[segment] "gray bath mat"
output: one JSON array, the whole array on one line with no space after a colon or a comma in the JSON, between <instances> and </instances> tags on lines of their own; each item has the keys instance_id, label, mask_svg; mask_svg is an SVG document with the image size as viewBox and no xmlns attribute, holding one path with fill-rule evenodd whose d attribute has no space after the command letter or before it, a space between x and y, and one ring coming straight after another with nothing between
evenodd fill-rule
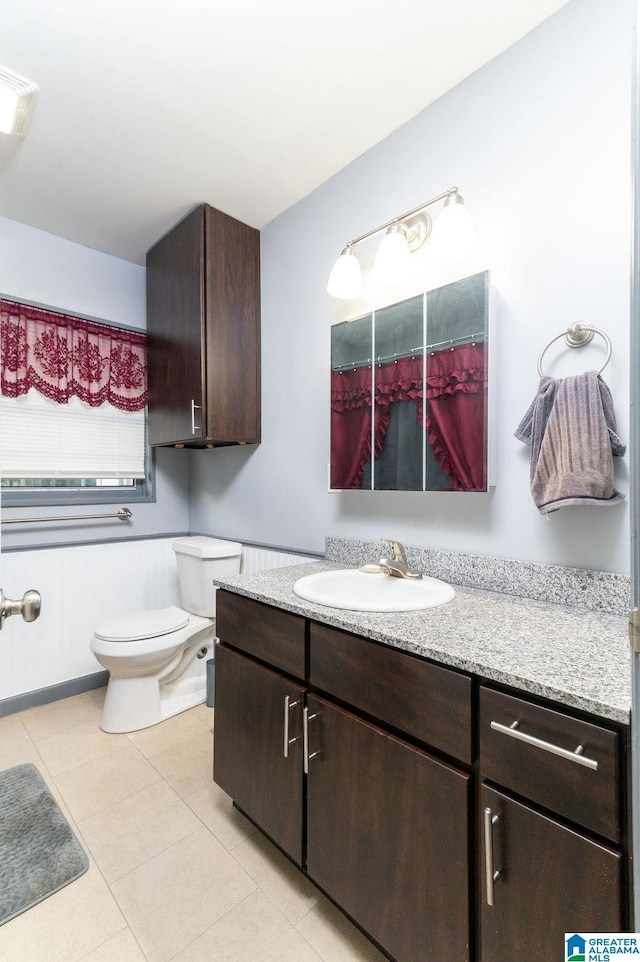
<instances>
[{"instance_id":1,"label":"gray bath mat","mask_svg":"<svg viewBox=\"0 0 640 962\"><path fill-rule=\"evenodd\" d=\"M81 876L88 869L88 858L52 796L37 768L31 764L24 764L0 772L0 926Z\"/></svg>"}]
</instances>

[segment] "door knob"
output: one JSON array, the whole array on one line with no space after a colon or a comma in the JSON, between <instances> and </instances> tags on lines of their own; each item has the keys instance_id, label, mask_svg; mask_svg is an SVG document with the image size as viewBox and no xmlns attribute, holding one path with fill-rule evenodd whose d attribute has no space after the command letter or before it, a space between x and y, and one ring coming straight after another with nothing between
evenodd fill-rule
<instances>
[{"instance_id":1,"label":"door knob","mask_svg":"<svg viewBox=\"0 0 640 962\"><path fill-rule=\"evenodd\" d=\"M39 616L41 608L41 596L38 591L31 589L25 592L22 599L18 600L11 600L6 597L0 588L0 629L3 627L5 619L16 614L21 614L25 622L34 622Z\"/></svg>"}]
</instances>

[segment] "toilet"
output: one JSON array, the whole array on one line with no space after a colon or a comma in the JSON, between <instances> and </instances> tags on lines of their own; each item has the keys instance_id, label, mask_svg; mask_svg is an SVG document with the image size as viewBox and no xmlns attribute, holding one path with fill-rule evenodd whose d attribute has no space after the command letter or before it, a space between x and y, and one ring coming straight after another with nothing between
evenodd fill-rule
<instances>
[{"instance_id":1,"label":"toilet","mask_svg":"<svg viewBox=\"0 0 640 962\"><path fill-rule=\"evenodd\" d=\"M176 558L182 607L170 606L166 608L133 612L115 617L97 626L90 648L101 665L110 673L100 727L107 733L125 733L149 727L205 701L206 693L206 661L212 657L215 634L215 578L239 573L242 550L240 543L201 536L177 538L172 545Z\"/></svg>"}]
</instances>

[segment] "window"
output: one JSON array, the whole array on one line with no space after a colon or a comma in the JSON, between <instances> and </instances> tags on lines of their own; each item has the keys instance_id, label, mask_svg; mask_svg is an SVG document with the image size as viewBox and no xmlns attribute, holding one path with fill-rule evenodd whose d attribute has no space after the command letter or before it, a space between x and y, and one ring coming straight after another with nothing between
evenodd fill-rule
<instances>
[{"instance_id":1,"label":"window","mask_svg":"<svg viewBox=\"0 0 640 962\"><path fill-rule=\"evenodd\" d=\"M145 435L146 375L146 338L143 334L6 300L0 300L0 321L2 364L0 406L0 463L4 504L45 504L151 499L151 458Z\"/></svg>"}]
</instances>

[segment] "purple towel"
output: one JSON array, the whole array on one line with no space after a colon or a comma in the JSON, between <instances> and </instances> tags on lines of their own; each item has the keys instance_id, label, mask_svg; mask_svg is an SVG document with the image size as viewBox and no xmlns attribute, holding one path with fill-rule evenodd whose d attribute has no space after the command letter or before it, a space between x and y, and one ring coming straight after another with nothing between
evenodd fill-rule
<instances>
[{"instance_id":1,"label":"purple towel","mask_svg":"<svg viewBox=\"0 0 640 962\"><path fill-rule=\"evenodd\" d=\"M608 387L594 370L579 375L560 379L544 376L540 380L537 394L515 432L515 437L531 446L530 479L532 497L541 514L547 514L567 505L608 506L625 499L614 487L613 456L622 456L627 448L617 435L612 397Z\"/></svg>"}]
</instances>

